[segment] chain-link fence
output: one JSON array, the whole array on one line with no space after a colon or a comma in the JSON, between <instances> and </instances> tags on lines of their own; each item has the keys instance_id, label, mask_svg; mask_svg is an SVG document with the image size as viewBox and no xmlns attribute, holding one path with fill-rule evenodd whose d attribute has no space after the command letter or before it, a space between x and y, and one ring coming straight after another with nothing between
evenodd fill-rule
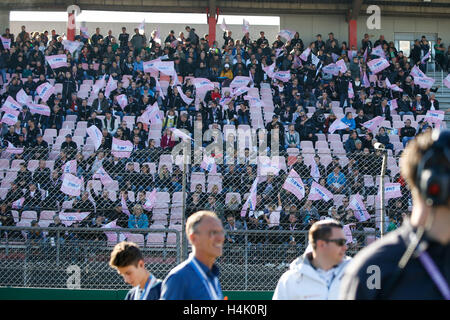
<instances>
[{"instance_id":1,"label":"chain-link fence","mask_svg":"<svg viewBox=\"0 0 450 320\"><path fill-rule=\"evenodd\" d=\"M67 145L57 145L55 136L48 148L4 149L1 158L1 178L0 195L2 202L0 217L3 226L30 227L82 228L88 234L98 232L98 228L112 228L121 233L118 239L129 239L142 243L152 258L151 247L147 248L147 236L135 234L135 230L172 229L180 236L174 250L151 262L149 266L162 279L177 262L187 257L187 250L183 250L182 231L183 219L202 208L217 212L228 232L221 264L223 289L228 290L273 290L277 280L290 262L304 251L307 245L307 232L314 221L333 217L345 226L350 256L380 236L381 219L380 196L380 174L382 166L382 154L355 141L355 151L347 150L349 138L345 135L319 135L318 141L302 141L299 148L280 148L277 156L273 144L268 147L264 142L271 141L271 137L258 136L259 132L253 131L250 138L259 137L256 145L245 144L241 151L238 147L229 152L229 140L223 146L223 151L208 147L204 140L197 149L194 141L184 145L193 147L188 157L172 154L177 144L169 148L133 146L128 152L100 147L97 151L87 137L76 138L76 148L66 149ZM99 244L66 241L58 254L54 254L60 243L44 233L45 250L39 252L41 267L31 263L33 245L21 230L13 233L22 242L16 247L11 243L1 246L5 257L2 285L55 287L61 285L53 282L50 270L58 270L62 278L67 277L66 268L81 256L81 273L87 270L86 277L97 278L98 283L86 281L88 288L111 288L124 287L123 282L106 264L113 243ZM399 157L402 149L394 142L393 148L387 150L387 167L385 179L385 232L397 228L411 209L410 194L399 174ZM46 275L38 276L34 273L42 267ZM7 240L2 232L2 244L8 243L12 235ZM167 245L167 237L160 241L160 246ZM195 156L200 149L202 155L198 161ZM189 160L187 164L182 163L184 158ZM92 255L103 259L91 259ZM100 230L104 240L104 229Z\"/></svg>"},{"instance_id":2,"label":"chain-link fence","mask_svg":"<svg viewBox=\"0 0 450 320\"><path fill-rule=\"evenodd\" d=\"M78 228L0 227L2 238L0 242L0 254L2 258L0 264L0 286L93 289L124 289L128 288L116 271L109 267L108 263L113 246L119 241L125 239L135 242L140 245L146 265L156 277L164 279L171 269L181 261L181 253L180 232L172 229L142 229L131 231L127 229L94 228L90 229ZM279 278L293 260L303 253L308 245L306 230L238 230L234 231L227 230L223 253L218 261L221 272L221 284L224 290L255 290L270 291L274 289ZM374 233L354 231L359 241L352 244L349 249L349 256L354 254L374 238Z\"/></svg>"}]
</instances>

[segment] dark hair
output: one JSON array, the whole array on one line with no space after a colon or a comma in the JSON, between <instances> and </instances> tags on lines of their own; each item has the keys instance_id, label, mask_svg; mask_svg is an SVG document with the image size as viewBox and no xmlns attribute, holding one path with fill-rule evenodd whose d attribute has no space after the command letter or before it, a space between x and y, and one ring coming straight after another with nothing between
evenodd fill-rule
<instances>
[{"instance_id":1,"label":"dark hair","mask_svg":"<svg viewBox=\"0 0 450 320\"><path fill-rule=\"evenodd\" d=\"M132 265L137 266L138 262L144 258L137 244L130 242L123 241L117 244L112 251L110 260L109 264L111 267L116 269L122 267L126 267Z\"/></svg>"},{"instance_id":2,"label":"dark hair","mask_svg":"<svg viewBox=\"0 0 450 320\"><path fill-rule=\"evenodd\" d=\"M343 229L343 228L342 224L337 221L338 220L329 219L327 220L322 220L314 223L311 227L309 231L308 238L310 244L312 245L313 249L315 249L317 240L328 240L332 232L332 228L338 228Z\"/></svg>"}]
</instances>

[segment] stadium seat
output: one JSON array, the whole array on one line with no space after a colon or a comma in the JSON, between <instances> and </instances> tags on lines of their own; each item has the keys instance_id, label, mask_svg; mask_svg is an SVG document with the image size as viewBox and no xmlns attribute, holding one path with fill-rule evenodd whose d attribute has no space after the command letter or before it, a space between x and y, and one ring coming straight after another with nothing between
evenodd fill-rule
<instances>
[{"instance_id":1,"label":"stadium seat","mask_svg":"<svg viewBox=\"0 0 450 320\"><path fill-rule=\"evenodd\" d=\"M143 234L133 233L128 233L127 236L127 241L133 242L137 244L141 247L145 246L144 245L144 236Z\"/></svg>"}]
</instances>

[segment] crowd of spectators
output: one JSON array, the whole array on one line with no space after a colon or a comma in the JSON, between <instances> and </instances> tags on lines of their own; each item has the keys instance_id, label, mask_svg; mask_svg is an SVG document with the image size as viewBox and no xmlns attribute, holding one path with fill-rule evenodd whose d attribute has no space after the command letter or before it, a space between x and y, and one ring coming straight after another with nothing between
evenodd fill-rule
<instances>
[{"instance_id":1,"label":"crowd of spectators","mask_svg":"<svg viewBox=\"0 0 450 320\"><path fill-rule=\"evenodd\" d=\"M274 110L264 114L265 125L254 129L268 132L267 147L271 153L271 134L279 138L280 156L285 156L289 163L276 175L269 175L257 186L257 207L240 215L240 211L257 173L257 165L249 162L255 150L246 147L244 155L233 154L230 161L216 166L222 183L208 185L191 183L191 174L206 172L200 165L193 165L188 175L186 216L202 208L216 211L228 230L244 229L257 230L305 230L316 220L332 217L346 224L355 223L359 231L366 227L375 227L373 200L377 193L376 185L366 186L364 175L377 176L381 168L381 156L373 148L374 141L382 142L397 158L405 145L419 133L432 128L434 124L422 118L428 110L439 110L439 103L435 96L438 87L424 89L415 84L410 72L415 65L426 73L426 64L420 62L430 49L426 37L416 41L409 58L381 36L373 42L366 34L359 48L349 48L346 42L336 39L331 32L325 42L319 34L312 43L304 44L298 31L290 42L278 35L274 41L267 39L261 30L259 39L251 39L248 33L236 41L230 31L223 33L224 45L215 42L209 47L207 35L199 37L193 28L187 27L176 36L172 30L161 44L154 31L149 39L136 28L133 35L128 34L125 27L117 37L110 32L104 37L99 27L89 38L82 32L74 38L84 44L72 54L64 49L63 37L54 32L28 32L24 26L16 37L7 30L2 36L11 40L11 49L5 49L0 42L1 104L9 97L15 98L21 89L35 100L37 85L53 80L63 88L46 102L39 99L39 103L50 106L50 116L33 113L25 103L15 125L0 124L0 137L3 149L10 144L17 148L24 148L23 153L10 155L4 151L9 161L23 160L15 178L7 185L7 194L2 198L1 225L15 225L11 212L15 202L23 197L24 201L19 211L37 210L36 225L42 210L89 212L89 216L73 226L98 227L113 221L122 228L146 228L154 223L152 209L146 209L146 196L156 188L158 192L168 192L172 198L182 191L183 167L159 160L178 144L170 128L185 129L193 136L195 128L223 130L224 126L253 125L249 103L241 94L226 104L221 104L225 89L236 76L250 76L253 89L271 88ZM184 94L193 101L187 104L170 77L165 96L161 96L154 76L143 72L143 62L156 59L173 61ZM98 127L103 133L101 147L95 152L82 151L86 136L77 144L73 130L66 133L63 123L69 119ZM62 166L70 160L77 160L77 177L83 177L86 186L79 197L71 197L61 191ZM397 171L390 173L390 181L402 183L402 198L392 200L389 207L390 229L398 225L408 211L409 193ZM125 118L142 116L147 107L155 103L164 114L159 140L150 136L150 125L141 121L130 124ZM77 95L82 84L98 80L105 75L119 82L108 98L103 90L91 99ZM331 143L329 128L338 119L349 127L335 132L342 146L329 153L330 160L327 164L320 153L316 154L320 142ZM293 167L305 183L306 195L301 201L281 187ZM360 224L345 203L356 193L361 194L372 219ZM114 191L96 190L90 180L101 166L119 186ZM314 180L336 195L342 195L342 202L307 199L311 184ZM390 66L374 76L367 66L367 62L378 57L371 51L380 44ZM113 138L132 141L133 151L129 158L119 158L110 153ZM192 78L206 78L218 84L215 89L207 92L204 98L198 101ZM450 51L439 40L435 47L435 59L440 68L448 71ZM44 139L46 131L56 129L64 138L56 158L51 159L55 141ZM258 235L248 241L256 246L272 242L297 245L292 237L272 239ZM54 70L45 62L45 56L67 54L68 66ZM382 116L392 124L372 132L361 124L377 116ZM342 59L348 71L335 76L323 72L323 66ZM285 82L270 78L264 69L274 63L277 71L290 71L290 80ZM304 157L311 157L318 167L319 176L312 176L309 162L305 164ZM313 61L312 54L298 64L299 57L308 47L320 61ZM121 108L116 98L123 93L127 96L128 106ZM386 79L404 90L400 92L387 88ZM398 110L391 110L388 101L398 99ZM396 130L393 125L394 118L404 122L404 126ZM243 240L230 234L226 240L231 243ZM40 164L31 171L28 164L36 159ZM364 74L372 79L369 86L363 86ZM303 148L303 142L312 142L312 149ZM348 96L350 83L354 91L353 99ZM62 208L63 202L71 202L72 208ZM130 213L124 213L123 198ZM65 223L55 218L55 227ZM273 213L280 215L278 219L269 219ZM133 192L133 200L127 199L128 192ZM298 152L294 156L289 152L296 148ZM54 166L48 167L49 159Z\"/></svg>"}]
</instances>

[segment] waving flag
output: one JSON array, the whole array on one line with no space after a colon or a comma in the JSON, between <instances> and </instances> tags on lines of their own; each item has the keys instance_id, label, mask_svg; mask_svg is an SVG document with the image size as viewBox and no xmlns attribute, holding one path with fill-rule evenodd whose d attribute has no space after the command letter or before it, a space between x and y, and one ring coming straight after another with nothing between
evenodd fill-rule
<instances>
[{"instance_id":1,"label":"waving flag","mask_svg":"<svg viewBox=\"0 0 450 320\"><path fill-rule=\"evenodd\" d=\"M249 32L249 27L250 25L248 21L244 19L243 20L242 30L244 34Z\"/></svg>"},{"instance_id":2,"label":"waving flag","mask_svg":"<svg viewBox=\"0 0 450 320\"><path fill-rule=\"evenodd\" d=\"M354 57L358 56L357 55L357 51L355 50L348 50L348 52L347 52L349 60L352 61Z\"/></svg>"},{"instance_id":3,"label":"waving flag","mask_svg":"<svg viewBox=\"0 0 450 320\"><path fill-rule=\"evenodd\" d=\"M368 77L367 78L367 73L364 72L363 81L362 81L365 88L369 88L370 87L370 83Z\"/></svg>"},{"instance_id":4,"label":"waving flag","mask_svg":"<svg viewBox=\"0 0 450 320\"><path fill-rule=\"evenodd\" d=\"M347 70L347 68L344 60L341 59L336 62L336 65L339 66L340 70L339 70L343 75Z\"/></svg>"},{"instance_id":5,"label":"waving flag","mask_svg":"<svg viewBox=\"0 0 450 320\"><path fill-rule=\"evenodd\" d=\"M381 116L378 116L361 124L363 126L370 130L371 132L375 132L377 128L385 119L385 118Z\"/></svg>"},{"instance_id":6,"label":"waving flag","mask_svg":"<svg viewBox=\"0 0 450 320\"><path fill-rule=\"evenodd\" d=\"M175 137L179 137L180 138L184 141L193 140L189 135L180 130L176 128L170 128L170 129Z\"/></svg>"},{"instance_id":7,"label":"waving flag","mask_svg":"<svg viewBox=\"0 0 450 320\"><path fill-rule=\"evenodd\" d=\"M165 96L164 93L160 84L160 83L157 78L153 78L155 79L156 86L156 90L157 89L162 99L163 98L164 100ZM173 85L176 83L173 83L172 87L173 89ZM175 79L177 79L176 77Z\"/></svg>"},{"instance_id":8,"label":"waving flag","mask_svg":"<svg viewBox=\"0 0 450 320\"><path fill-rule=\"evenodd\" d=\"M241 217L244 217L246 213L247 208L250 208L250 210L254 210L256 209L257 195L257 188L259 177L256 177L250 189L250 193L241 211Z\"/></svg>"},{"instance_id":9,"label":"waving flag","mask_svg":"<svg viewBox=\"0 0 450 320\"><path fill-rule=\"evenodd\" d=\"M110 74L108 82L105 89L105 97L108 98L109 98L111 92L117 89L117 80L114 80L112 76Z\"/></svg>"},{"instance_id":10,"label":"waving flag","mask_svg":"<svg viewBox=\"0 0 450 320\"><path fill-rule=\"evenodd\" d=\"M358 220L358 221L362 222L370 219L370 216L365 207L362 199L360 195L358 194L352 196L348 207L346 208L350 208L354 211L354 215Z\"/></svg>"},{"instance_id":11,"label":"waving flag","mask_svg":"<svg viewBox=\"0 0 450 320\"><path fill-rule=\"evenodd\" d=\"M300 67L301 65L302 67L302 63L301 60L297 55L293 55L293 67L296 69Z\"/></svg>"},{"instance_id":12,"label":"waving flag","mask_svg":"<svg viewBox=\"0 0 450 320\"><path fill-rule=\"evenodd\" d=\"M349 224L347 224L343 226L343 230L347 240L346 244L353 243L352 230L350 229L356 225L353 223Z\"/></svg>"},{"instance_id":13,"label":"waving flag","mask_svg":"<svg viewBox=\"0 0 450 320\"><path fill-rule=\"evenodd\" d=\"M336 63L340 56L334 53L331 54L334 64L335 63Z\"/></svg>"},{"instance_id":14,"label":"waving flag","mask_svg":"<svg viewBox=\"0 0 450 320\"><path fill-rule=\"evenodd\" d=\"M94 143L94 147L96 151L100 146L101 145L103 136L101 131L99 130L97 126L93 125L88 128L87 129L86 131L88 135Z\"/></svg>"},{"instance_id":15,"label":"waving flag","mask_svg":"<svg viewBox=\"0 0 450 320\"><path fill-rule=\"evenodd\" d=\"M55 69L63 67L67 67L67 57L65 54L62 54L58 55L46 56L45 58L48 63L52 69Z\"/></svg>"},{"instance_id":16,"label":"waving flag","mask_svg":"<svg viewBox=\"0 0 450 320\"><path fill-rule=\"evenodd\" d=\"M41 99L45 102L49 99L51 95L55 93L55 89L50 83L46 82L44 83L43 83L37 87L36 92Z\"/></svg>"},{"instance_id":17,"label":"waving flag","mask_svg":"<svg viewBox=\"0 0 450 320\"><path fill-rule=\"evenodd\" d=\"M328 190L324 187L317 183L318 182L313 181L311 187L310 192L308 198L308 200L320 200L322 199L327 202L333 199L333 194Z\"/></svg>"},{"instance_id":18,"label":"waving flag","mask_svg":"<svg viewBox=\"0 0 450 320\"><path fill-rule=\"evenodd\" d=\"M295 31L286 29L281 30L278 34L289 41L293 39L296 33Z\"/></svg>"},{"instance_id":19,"label":"waving flag","mask_svg":"<svg viewBox=\"0 0 450 320\"><path fill-rule=\"evenodd\" d=\"M401 184L399 183L386 183L384 187L385 191L385 200L393 198L398 198L402 196L401 191Z\"/></svg>"},{"instance_id":20,"label":"waving flag","mask_svg":"<svg viewBox=\"0 0 450 320\"><path fill-rule=\"evenodd\" d=\"M335 76L337 76L339 73L341 69L337 64L332 63L322 68L322 70L324 73L331 74Z\"/></svg>"},{"instance_id":21,"label":"waving flag","mask_svg":"<svg viewBox=\"0 0 450 320\"><path fill-rule=\"evenodd\" d=\"M445 111L443 110L428 110L426 114L425 121L439 123L443 121L445 117Z\"/></svg>"},{"instance_id":22,"label":"waving flag","mask_svg":"<svg viewBox=\"0 0 450 320\"><path fill-rule=\"evenodd\" d=\"M65 173L63 179L63 180L60 191L61 191L66 194L72 196L80 196L81 190L83 183L82 179L78 178L75 176L69 173Z\"/></svg>"},{"instance_id":23,"label":"waving flag","mask_svg":"<svg viewBox=\"0 0 450 320\"><path fill-rule=\"evenodd\" d=\"M290 192L295 195L298 199L298 200L302 200L304 198L305 194L305 190L304 185L300 177L297 172L293 169L292 168L287 178L282 187L284 189Z\"/></svg>"},{"instance_id":24,"label":"waving flag","mask_svg":"<svg viewBox=\"0 0 450 320\"><path fill-rule=\"evenodd\" d=\"M280 168L280 164L278 160L277 159L274 163L274 159L268 158L260 158L259 162L258 163L258 175L261 176L266 176L270 174L277 175L279 174Z\"/></svg>"},{"instance_id":25,"label":"waving flag","mask_svg":"<svg viewBox=\"0 0 450 320\"><path fill-rule=\"evenodd\" d=\"M68 173L75 174L77 173L77 161L75 160L69 160L71 161L67 161L61 168L61 169L63 173L64 174Z\"/></svg>"},{"instance_id":26,"label":"waving flag","mask_svg":"<svg viewBox=\"0 0 450 320\"><path fill-rule=\"evenodd\" d=\"M353 99L354 97L354 92L352 82L350 81L348 85L348 97L349 99Z\"/></svg>"},{"instance_id":27,"label":"waving flag","mask_svg":"<svg viewBox=\"0 0 450 320\"><path fill-rule=\"evenodd\" d=\"M415 65L411 70L410 75L412 75L414 77L426 77L426 75Z\"/></svg>"},{"instance_id":28,"label":"waving flag","mask_svg":"<svg viewBox=\"0 0 450 320\"><path fill-rule=\"evenodd\" d=\"M7 147L5 151L10 154L19 154L23 153L24 149L23 147L18 148L14 146L11 142L7 141L8 146Z\"/></svg>"},{"instance_id":29,"label":"waving flag","mask_svg":"<svg viewBox=\"0 0 450 320\"><path fill-rule=\"evenodd\" d=\"M7 107L11 109L20 111L22 110L22 106L13 98L10 96L8 96L3 105L1 109L0 109L1 111L5 111L5 109L3 108Z\"/></svg>"},{"instance_id":30,"label":"waving flag","mask_svg":"<svg viewBox=\"0 0 450 320\"><path fill-rule=\"evenodd\" d=\"M214 85L209 79L203 78L194 78L192 81L192 82L198 91L200 89L208 90L212 90L214 89Z\"/></svg>"},{"instance_id":31,"label":"waving flag","mask_svg":"<svg viewBox=\"0 0 450 320\"><path fill-rule=\"evenodd\" d=\"M446 78L443 80L443 84L448 88L450 89L450 74L448 74Z\"/></svg>"},{"instance_id":32,"label":"waving flag","mask_svg":"<svg viewBox=\"0 0 450 320\"><path fill-rule=\"evenodd\" d=\"M390 110L391 112L396 109L398 108L398 106L397 99L393 99L393 100L388 101L388 106L389 104Z\"/></svg>"},{"instance_id":33,"label":"waving flag","mask_svg":"<svg viewBox=\"0 0 450 320\"><path fill-rule=\"evenodd\" d=\"M4 49L6 50L10 50L11 48L11 39L5 38L1 36L0 37L1 41Z\"/></svg>"},{"instance_id":34,"label":"waving flag","mask_svg":"<svg viewBox=\"0 0 450 320\"><path fill-rule=\"evenodd\" d=\"M104 74L102 78L96 81L92 88L92 92L94 96L98 95L98 94L103 87L105 86L106 82L106 74Z\"/></svg>"},{"instance_id":35,"label":"waving flag","mask_svg":"<svg viewBox=\"0 0 450 320\"><path fill-rule=\"evenodd\" d=\"M288 71L278 71L274 73L274 78L280 80L284 82L289 82L291 78L291 74L290 70L286 70Z\"/></svg>"},{"instance_id":36,"label":"waving flag","mask_svg":"<svg viewBox=\"0 0 450 320\"><path fill-rule=\"evenodd\" d=\"M310 174L313 179L317 182L319 182L320 177L320 173L319 168L315 160L314 159L311 163Z\"/></svg>"},{"instance_id":37,"label":"waving flag","mask_svg":"<svg viewBox=\"0 0 450 320\"><path fill-rule=\"evenodd\" d=\"M23 202L24 204L25 199L26 198L22 197L12 203L12 209L21 209L23 206Z\"/></svg>"},{"instance_id":38,"label":"waving flag","mask_svg":"<svg viewBox=\"0 0 450 320\"><path fill-rule=\"evenodd\" d=\"M236 97L244 94L249 91L250 88L248 87L240 87L233 91L231 97Z\"/></svg>"},{"instance_id":39,"label":"waving flag","mask_svg":"<svg viewBox=\"0 0 450 320\"><path fill-rule=\"evenodd\" d=\"M40 114L46 116L50 116L51 110L50 112L50 107L44 104L40 104L32 103L28 105L29 107L30 112L33 114Z\"/></svg>"},{"instance_id":40,"label":"waving flag","mask_svg":"<svg viewBox=\"0 0 450 320\"><path fill-rule=\"evenodd\" d=\"M94 179L100 179L101 183L105 186L108 184L110 184L114 181L105 170L103 167L104 166L101 166L92 177Z\"/></svg>"},{"instance_id":41,"label":"waving flag","mask_svg":"<svg viewBox=\"0 0 450 320\"><path fill-rule=\"evenodd\" d=\"M386 81L386 86L390 89L394 91L401 92L403 92L403 88L402 90L398 85L394 84L391 84L388 78L386 78L385 83Z\"/></svg>"},{"instance_id":42,"label":"waving flag","mask_svg":"<svg viewBox=\"0 0 450 320\"><path fill-rule=\"evenodd\" d=\"M240 87L244 87L247 86L251 79L249 78L251 77L241 76L236 76L230 84L230 88Z\"/></svg>"},{"instance_id":43,"label":"waving flag","mask_svg":"<svg viewBox=\"0 0 450 320\"><path fill-rule=\"evenodd\" d=\"M156 61L153 65L153 67L162 73L169 76L173 75L174 71L174 61Z\"/></svg>"},{"instance_id":44,"label":"waving flag","mask_svg":"<svg viewBox=\"0 0 450 320\"><path fill-rule=\"evenodd\" d=\"M225 21L225 18L223 18L223 20L220 26L222 30L222 31L226 32L224 31L229 30L227 25Z\"/></svg>"},{"instance_id":45,"label":"waving flag","mask_svg":"<svg viewBox=\"0 0 450 320\"><path fill-rule=\"evenodd\" d=\"M7 106L3 106L2 109L5 112L1 121L3 123L5 123L9 125L14 125L17 123L19 114L20 113L18 110L11 108Z\"/></svg>"},{"instance_id":46,"label":"waving flag","mask_svg":"<svg viewBox=\"0 0 450 320\"><path fill-rule=\"evenodd\" d=\"M153 60L143 62L143 67L144 73L150 73L152 71L157 71L155 65L157 62L161 62L161 60L162 59L158 58Z\"/></svg>"},{"instance_id":47,"label":"waving flag","mask_svg":"<svg viewBox=\"0 0 450 320\"><path fill-rule=\"evenodd\" d=\"M341 130L349 127L350 126L341 121L343 119L335 119L331 125L330 126L328 130L330 134L332 134L337 130Z\"/></svg>"},{"instance_id":48,"label":"waving flag","mask_svg":"<svg viewBox=\"0 0 450 320\"><path fill-rule=\"evenodd\" d=\"M308 48L304 50L300 56L300 59L306 62L310 53L311 53L311 50L308 46Z\"/></svg>"},{"instance_id":49,"label":"waving flag","mask_svg":"<svg viewBox=\"0 0 450 320\"><path fill-rule=\"evenodd\" d=\"M228 108L228 103L233 99L230 97L225 97L225 96L221 98L219 102L220 105L225 108Z\"/></svg>"},{"instance_id":50,"label":"waving flag","mask_svg":"<svg viewBox=\"0 0 450 320\"><path fill-rule=\"evenodd\" d=\"M65 212L61 211L59 214L59 217L62 223L63 223L67 226L71 226L73 223L82 221L84 219L88 216L89 216L90 212Z\"/></svg>"},{"instance_id":51,"label":"waving flag","mask_svg":"<svg viewBox=\"0 0 450 320\"><path fill-rule=\"evenodd\" d=\"M435 81L436 80L430 77L424 76L426 77L414 77L414 83L416 84L421 88L426 88L428 89L432 87Z\"/></svg>"},{"instance_id":52,"label":"waving flag","mask_svg":"<svg viewBox=\"0 0 450 320\"><path fill-rule=\"evenodd\" d=\"M119 105L122 109L123 111L124 109L128 104L128 100L126 95L124 94L122 94L116 97L116 98Z\"/></svg>"},{"instance_id":53,"label":"waving flag","mask_svg":"<svg viewBox=\"0 0 450 320\"><path fill-rule=\"evenodd\" d=\"M431 56L431 51L430 49L427 53L427 54L424 55L421 60L421 64L426 64L426 61L424 60L428 60Z\"/></svg>"},{"instance_id":54,"label":"waving flag","mask_svg":"<svg viewBox=\"0 0 450 320\"><path fill-rule=\"evenodd\" d=\"M130 214L129 208L128 207L126 201L122 195L121 200L122 211L129 216Z\"/></svg>"},{"instance_id":55,"label":"waving flag","mask_svg":"<svg viewBox=\"0 0 450 320\"><path fill-rule=\"evenodd\" d=\"M368 47L366 47L366 48L363 55L364 61L365 62L367 62L368 51Z\"/></svg>"},{"instance_id":56,"label":"waving flag","mask_svg":"<svg viewBox=\"0 0 450 320\"><path fill-rule=\"evenodd\" d=\"M112 142L112 151L111 153L115 156L119 158L129 158L133 149L133 145L131 141L117 139L113 137Z\"/></svg>"},{"instance_id":57,"label":"waving flag","mask_svg":"<svg viewBox=\"0 0 450 320\"><path fill-rule=\"evenodd\" d=\"M249 101L249 105L252 107L253 106L257 107L261 107L262 106L261 101L259 98L255 97L253 97L248 95L244 97L244 100Z\"/></svg>"},{"instance_id":58,"label":"waving flag","mask_svg":"<svg viewBox=\"0 0 450 320\"><path fill-rule=\"evenodd\" d=\"M213 157L207 156L205 155L202 162L200 167L212 174L216 174L217 172L217 166Z\"/></svg>"},{"instance_id":59,"label":"waving flag","mask_svg":"<svg viewBox=\"0 0 450 320\"><path fill-rule=\"evenodd\" d=\"M369 61L367 64L372 72L372 73L376 74L380 72L389 67L389 62L385 59L383 58L380 58Z\"/></svg>"},{"instance_id":60,"label":"waving flag","mask_svg":"<svg viewBox=\"0 0 450 320\"><path fill-rule=\"evenodd\" d=\"M151 210L154 206L156 202L156 195L157 189L155 188L148 196L144 205L143 204L143 208L147 210Z\"/></svg>"},{"instance_id":61,"label":"waving flag","mask_svg":"<svg viewBox=\"0 0 450 320\"><path fill-rule=\"evenodd\" d=\"M163 120L161 117L159 108L155 108L157 109L151 109L148 113L148 118L151 122L152 123L157 123L162 124Z\"/></svg>"},{"instance_id":62,"label":"waving flag","mask_svg":"<svg viewBox=\"0 0 450 320\"><path fill-rule=\"evenodd\" d=\"M265 73L266 73L268 77L273 78L275 73L274 71L275 67L275 62L272 64L262 68Z\"/></svg>"},{"instance_id":63,"label":"waving flag","mask_svg":"<svg viewBox=\"0 0 450 320\"><path fill-rule=\"evenodd\" d=\"M313 53L311 53L312 62L317 68L317 66L320 62L320 59Z\"/></svg>"},{"instance_id":64,"label":"waving flag","mask_svg":"<svg viewBox=\"0 0 450 320\"><path fill-rule=\"evenodd\" d=\"M65 50L68 50L73 56L73 54L79 47L85 45L81 42L77 41L63 40L62 43L64 47Z\"/></svg>"},{"instance_id":65,"label":"waving flag","mask_svg":"<svg viewBox=\"0 0 450 320\"><path fill-rule=\"evenodd\" d=\"M379 56L380 57L386 59L385 53L381 45L378 46L374 48L373 49L371 53L373 55Z\"/></svg>"},{"instance_id":66,"label":"waving flag","mask_svg":"<svg viewBox=\"0 0 450 320\"><path fill-rule=\"evenodd\" d=\"M26 94L26 92L22 89L21 89L17 92L16 97L17 102L18 102L23 105L26 105L31 102L32 98Z\"/></svg>"},{"instance_id":67,"label":"waving flag","mask_svg":"<svg viewBox=\"0 0 450 320\"><path fill-rule=\"evenodd\" d=\"M189 105L195 100L192 98L190 98L185 95L181 87L182 86L177 86L178 92L183 101L188 105Z\"/></svg>"},{"instance_id":68,"label":"waving flag","mask_svg":"<svg viewBox=\"0 0 450 320\"><path fill-rule=\"evenodd\" d=\"M89 38L88 28L86 27L80 27L80 32L81 32L83 37L87 39Z\"/></svg>"}]
</instances>

